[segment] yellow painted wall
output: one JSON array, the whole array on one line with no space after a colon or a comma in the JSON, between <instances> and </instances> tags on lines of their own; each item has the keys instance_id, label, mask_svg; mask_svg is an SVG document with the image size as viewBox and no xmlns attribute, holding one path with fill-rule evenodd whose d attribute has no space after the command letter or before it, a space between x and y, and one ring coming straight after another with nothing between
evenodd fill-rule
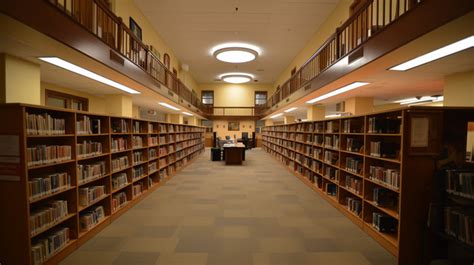
<instances>
[{"instance_id":1,"label":"yellow painted wall","mask_svg":"<svg viewBox=\"0 0 474 265\"><path fill-rule=\"evenodd\" d=\"M72 89L63 87L57 85L44 82L41 82L41 105L45 105L45 91L46 89L55 91L72 95L80 97L87 98L89 102L89 112L93 113L102 114L106 114L106 102L105 98L99 97L86 93L81 92L77 90Z\"/></svg>"},{"instance_id":2,"label":"yellow painted wall","mask_svg":"<svg viewBox=\"0 0 474 265\"><path fill-rule=\"evenodd\" d=\"M165 53L169 53L171 64L170 62L171 71L174 67L178 72L178 76L188 88L193 89L197 91L198 88L194 79L190 73L184 73L180 68L181 63L175 55L172 50L158 34L152 25L134 3L134 0L112 0L112 8L115 14L123 19L124 24L129 25L129 20L131 16L135 20L142 30L142 39L145 44L151 45L160 53L162 63L163 61L163 56Z\"/></svg>"},{"instance_id":3,"label":"yellow painted wall","mask_svg":"<svg viewBox=\"0 0 474 265\"><path fill-rule=\"evenodd\" d=\"M335 9L323 23L318 30L313 36L303 49L297 54L293 60L288 66L278 77L275 82L274 87L275 88L279 85L281 85L291 77L290 73L292 69L296 67L297 70L310 58L329 37L329 36L335 32L336 28L344 23L349 17L349 8L353 0L341 0L338 4Z\"/></svg>"},{"instance_id":4,"label":"yellow painted wall","mask_svg":"<svg viewBox=\"0 0 474 265\"><path fill-rule=\"evenodd\" d=\"M114 94L116 95L106 95L105 97L106 109L106 113L112 115L128 117L133 117L133 109L132 98L131 96L119 94Z\"/></svg>"},{"instance_id":5,"label":"yellow painted wall","mask_svg":"<svg viewBox=\"0 0 474 265\"><path fill-rule=\"evenodd\" d=\"M0 76L0 103L18 103L39 104L41 100L40 87L40 66L31 62L6 54L2 54L0 57L0 70L2 73Z\"/></svg>"},{"instance_id":6,"label":"yellow painted wall","mask_svg":"<svg viewBox=\"0 0 474 265\"><path fill-rule=\"evenodd\" d=\"M214 106L218 107L222 106L229 107L231 106L236 107L253 107L254 103L255 91L267 91L269 97L271 93L272 86L263 84L262 85L252 84L224 84L211 83L207 84L199 84L200 91L207 90L214 90Z\"/></svg>"},{"instance_id":7,"label":"yellow painted wall","mask_svg":"<svg viewBox=\"0 0 474 265\"><path fill-rule=\"evenodd\" d=\"M225 136L229 136L233 139L235 134L236 138L241 138L241 133L244 132L248 132L250 138L251 134L255 131L255 121L250 121L252 120L246 121L237 121L241 124L240 125L239 131L229 131L228 128L228 122L230 121L224 120L217 120L213 121L213 131L217 133L217 136L224 140Z\"/></svg>"},{"instance_id":8,"label":"yellow painted wall","mask_svg":"<svg viewBox=\"0 0 474 265\"><path fill-rule=\"evenodd\" d=\"M444 94L444 102L446 106L474 106L474 71L468 71L470 72L458 73L451 75L445 77L445 86L443 94Z\"/></svg>"}]
</instances>

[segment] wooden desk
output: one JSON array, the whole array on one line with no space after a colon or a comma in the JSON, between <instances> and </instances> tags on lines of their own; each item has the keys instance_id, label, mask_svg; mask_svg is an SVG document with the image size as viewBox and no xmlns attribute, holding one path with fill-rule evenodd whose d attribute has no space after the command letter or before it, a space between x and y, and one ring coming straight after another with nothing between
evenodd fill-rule
<instances>
[{"instance_id":1,"label":"wooden desk","mask_svg":"<svg viewBox=\"0 0 474 265\"><path fill-rule=\"evenodd\" d=\"M226 165L242 165L242 161L245 160L245 147L246 146L241 143L237 143L237 144L228 145L226 144L223 146L225 154L225 161Z\"/></svg>"}]
</instances>

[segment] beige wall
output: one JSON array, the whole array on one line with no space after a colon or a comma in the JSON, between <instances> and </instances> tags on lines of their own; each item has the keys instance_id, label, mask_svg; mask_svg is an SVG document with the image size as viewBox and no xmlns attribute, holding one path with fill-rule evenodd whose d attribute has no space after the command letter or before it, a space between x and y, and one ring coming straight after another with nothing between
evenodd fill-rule
<instances>
[{"instance_id":1,"label":"beige wall","mask_svg":"<svg viewBox=\"0 0 474 265\"><path fill-rule=\"evenodd\" d=\"M45 105L45 91L46 89L68 94L80 97L87 98L89 102L89 112L93 113L102 114L106 114L106 102L105 98L96 96L86 93L80 92L80 91L67 88L48 83L44 82L41 82L41 105Z\"/></svg>"},{"instance_id":2,"label":"beige wall","mask_svg":"<svg viewBox=\"0 0 474 265\"><path fill-rule=\"evenodd\" d=\"M213 121L213 131L217 133L217 136L221 138L225 138L225 136L229 136L232 138L236 135L236 138L241 138L241 133L244 132L248 132L250 138L251 132L252 134L255 130L255 121L250 121L252 120L246 121L237 121L241 124L240 125L239 131L229 131L228 128L228 122L230 121L224 120L215 120L217 121Z\"/></svg>"},{"instance_id":3,"label":"beige wall","mask_svg":"<svg viewBox=\"0 0 474 265\"><path fill-rule=\"evenodd\" d=\"M288 66L278 77L275 82L274 87L275 88L279 85L281 85L291 77L290 73L292 69L296 67L297 70L311 57L324 42L328 39L330 35L334 33L337 27L343 24L349 17L349 8L353 0L341 0L334 10L319 28L317 32L313 36L303 49L297 54L293 60Z\"/></svg>"},{"instance_id":4,"label":"beige wall","mask_svg":"<svg viewBox=\"0 0 474 265\"><path fill-rule=\"evenodd\" d=\"M207 84L199 84L200 91L205 90L214 90L214 106L218 107L223 106L227 107L231 106L236 107L254 107L254 97L255 91L267 91L270 97L270 92L272 88L271 85L243 84L224 84L211 83Z\"/></svg>"},{"instance_id":5,"label":"beige wall","mask_svg":"<svg viewBox=\"0 0 474 265\"><path fill-rule=\"evenodd\" d=\"M0 103L17 103L40 104L41 99L40 88L40 66L16 57L5 54L0 54L0 72L1 70L0 79Z\"/></svg>"},{"instance_id":6,"label":"beige wall","mask_svg":"<svg viewBox=\"0 0 474 265\"><path fill-rule=\"evenodd\" d=\"M123 19L124 24L129 25L130 16L135 20L142 30L142 34L143 42L147 45L151 45L160 53L162 62L164 53L169 53L171 64L170 62L171 71L174 67L178 72L178 76L185 84L188 88L193 89L198 92L197 84L191 74L180 70L181 63L175 55L172 50L158 34L152 25L134 3L134 0L112 0L112 8L115 14Z\"/></svg>"},{"instance_id":7,"label":"beige wall","mask_svg":"<svg viewBox=\"0 0 474 265\"><path fill-rule=\"evenodd\" d=\"M458 73L452 75L446 76L445 80L444 97L444 102L446 106L474 106L474 71L468 71L470 72Z\"/></svg>"}]
</instances>

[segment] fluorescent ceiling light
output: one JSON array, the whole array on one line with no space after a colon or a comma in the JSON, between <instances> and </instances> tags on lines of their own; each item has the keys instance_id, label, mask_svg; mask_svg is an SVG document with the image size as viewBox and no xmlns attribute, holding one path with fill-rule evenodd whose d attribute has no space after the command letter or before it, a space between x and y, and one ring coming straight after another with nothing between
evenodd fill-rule
<instances>
[{"instance_id":1,"label":"fluorescent ceiling light","mask_svg":"<svg viewBox=\"0 0 474 265\"><path fill-rule=\"evenodd\" d=\"M223 48L216 51L215 51L213 55L219 60L224 62L233 63L243 63L252 61L256 59L258 55L258 52L252 49L239 47L230 47L228 48Z\"/></svg>"},{"instance_id":2,"label":"fluorescent ceiling light","mask_svg":"<svg viewBox=\"0 0 474 265\"><path fill-rule=\"evenodd\" d=\"M331 115L326 115L325 118L328 118L341 117L341 114L329 114Z\"/></svg>"},{"instance_id":3,"label":"fluorescent ceiling light","mask_svg":"<svg viewBox=\"0 0 474 265\"><path fill-rule=\"evenodd\" d=\"M274 119L272 118L276 118L279 117L283 115L283 113L280 113L276 114L270 117L270 118Z\"/></svg>"},{"instance_id":4,"label":"fluorescent ceiling light","mask_svg":"<svg viewBox=\"0 0 474 265\"><path fill-rule=\"evenodd\" d=\"M306 101L306 103L311 104L334 96L354 89L368 84L370 83L364 82L355 82L335 90L323 95L308 101Z\"/></svg>"},{"instance_id":5,"label":"fluorescent ceiling light","mask_svg":"<svg viewBox=\"0 0 474 265\"><path fill-rule=\"evenodd\" d=\"M470 48L474 47L474 35L466 38L428 53L391 68L388 70L399 71L405 71L438 59Z\"/></svg>"},{"instance_id":6,"label":"fluorescent ceiling light","mask_svg":"<svg viewBox=\"0 0 474 265\"><path fill-rule=\"evenodd\" d=\"M293 111L297 109L296 107L293 107L289 109L284 111L286 113L292 112Z\"/></svg>"},{"instance_id":7,"label":"fluorescent ceiling light","mask_svg":"<svg viewBox=\"0 0 474 265\"><path fill-rule=\"evenodd\" d=\"M400 105L419 104L419 103L432 102L439 102L444 100L444 97L442 96L422 96L424 97L419 97L409 98L401 100L395 101L395 103L400 103Z\"/></svg>"},{"instance_id":8,"label":"fluorescent ceiling light","mask_svg":"<svg viewBox=\"0 0 474 265\"><path fill-rule=\"evenodd\" d=\"M184 114L188 116L193 116L193 114L186 112L181 112Z\"/></svg>"},{"instance_id":9,"label":"fluorescent ceiling light","mask_svg":"<svg viewBox=\"0 0 474 265\"><path fill-rule=\"evenodd\" d=\"M245 73L225 73L227 74L222 74L219 78L228 83L238 84L250 82L254 77L253 75Z\"/></svg>"},{"instance_id":10,"label":"fluorescent ceiling light","mask_svg":"<svg viewBox=\"0 0 474 265\"><path fill-rule=\"evenodd\" d=\"M83 76L94 80L102 83L116 88L131 94L142 94L135 90L116 82L83 68L68 62L57 57L39 57L40 60L47 62L54 65L70 71Z\"/></svg>"},{"instance_id":11,"label":"fluorescent ceiling light","mask_svg":"<svg viewBox=\"0 0 474 265\"><path fill-rule=\"evenodd\" d=\"M173 106L169 104L163 102L159 102L159 104L163 106L174 110L179 111L180 109Z\"/></svg>"}]
</instances>

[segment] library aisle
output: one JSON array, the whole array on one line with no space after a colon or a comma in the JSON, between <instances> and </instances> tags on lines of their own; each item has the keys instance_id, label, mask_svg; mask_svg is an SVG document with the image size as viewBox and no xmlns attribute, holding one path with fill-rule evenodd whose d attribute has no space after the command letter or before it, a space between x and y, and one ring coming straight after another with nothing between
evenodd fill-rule
<instances>
[{"instance_id":1,"label":"library aisle","mask_svg":"<svg viewBox=\"0 0 474 265\"><path fill-rule=\"evenodd\" d=\"M299 180L267 153L259 149L247 151L247 158L243 166L225 166L223 162L210 162L209 150L164 185L127 212L63 261L63 265L84 264L139 264L198 265L202 264L249 265L267 264L316 265L389 265L396 264L396 259L342 214Z\"/></svg>"}]
</instances>

